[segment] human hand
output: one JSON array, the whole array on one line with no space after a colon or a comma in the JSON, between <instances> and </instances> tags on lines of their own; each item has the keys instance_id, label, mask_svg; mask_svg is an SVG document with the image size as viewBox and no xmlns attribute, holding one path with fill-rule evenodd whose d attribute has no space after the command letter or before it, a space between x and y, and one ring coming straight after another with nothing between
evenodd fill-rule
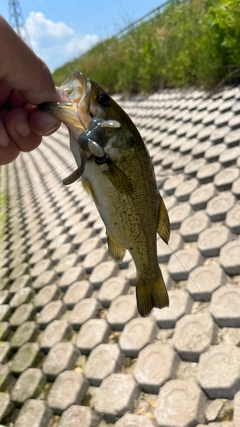
<instances>
[{"instance_id":1,"label":"human hand","mask_svg":"<svg viewBox=\"0 0 240 427\"><path fill-rule=\"evenodd\" d=\"M0 165L6 164L14 160L18 155L20 151L30 151L37 147L40 143L43 135L49 135L59 128L60 122L54 117L44 112L37 109L37 105L43 102L56 102L60 100L60 95L55 87L49 70L45 63L39 58L34 53L21 39L0 15L0 126Z\"/></svg>"}]
</instances>

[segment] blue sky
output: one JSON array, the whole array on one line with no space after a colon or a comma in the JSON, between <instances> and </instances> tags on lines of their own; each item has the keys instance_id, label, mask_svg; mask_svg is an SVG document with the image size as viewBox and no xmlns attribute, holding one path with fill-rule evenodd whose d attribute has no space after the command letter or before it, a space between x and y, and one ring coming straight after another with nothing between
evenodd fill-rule
<instances>
[{"instance_id":1,"label":"blue sky","mask_svg":"<svg viewBox=\"0 0 240 427\"><path fill-rule=\"evenodd\" d=\"M114 34L127 25L162 4L164 0L149 0L145 1L137 0L53 0L46 1L40 0L19 0L19 2L31 43L31 45L35 52L45 61L52 71L63 64L67 61L76 57L87 50L98 41ZM0 7L0 14L9 22L8 0L2 0Z\"/></svg>"}]
</instances>

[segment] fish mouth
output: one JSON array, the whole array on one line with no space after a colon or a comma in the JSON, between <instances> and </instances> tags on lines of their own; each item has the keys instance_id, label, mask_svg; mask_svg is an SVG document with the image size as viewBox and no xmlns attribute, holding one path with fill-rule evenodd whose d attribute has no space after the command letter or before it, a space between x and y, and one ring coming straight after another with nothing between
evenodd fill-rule
<instances>
[{"instance_id":1,"label":"fish mouth","mask_svg":"<svg viewBox=\"0 0 240 427\"><path fill-rule=\"evenodd\" d=\"M84 76L84 74L78 71L74 71L71 75L59 88L64 92L64 98L68 98L70 102L49 102L43 103L38 106L39 109L48 113L54 116L66 124L67 127L72 128L81 132L85 130L89 125L92 119L92 115L90 114L91 94L91 81Z\"/></svg>"}]
</instances>

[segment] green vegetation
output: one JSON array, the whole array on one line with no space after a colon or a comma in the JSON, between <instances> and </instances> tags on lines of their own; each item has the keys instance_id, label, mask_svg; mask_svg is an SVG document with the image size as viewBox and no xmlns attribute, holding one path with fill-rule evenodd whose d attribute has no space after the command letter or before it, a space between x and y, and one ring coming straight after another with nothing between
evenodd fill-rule
<instances>
[{"instance_id":1,"label":"green vegetation","mask_svg":"<svg viewBox=\"0 0 240 427\"><path fill-rule=\"evenodd\" d=\"M143 23L137 27L132 29L120 39L112 37L98 44L83 56L75 59L55 71L53 75L56 84L60 85L75 68L82 71L85 75L98 82L111 93L122 92L138 92L149 93L165 87L179 87L189 85L201 86L211 88L228 76L228 83L240 75L240 12L240 0L193 0L181 1L173 0L164 8L163 12L147 23Z\"/></svg>"}]
</instances>

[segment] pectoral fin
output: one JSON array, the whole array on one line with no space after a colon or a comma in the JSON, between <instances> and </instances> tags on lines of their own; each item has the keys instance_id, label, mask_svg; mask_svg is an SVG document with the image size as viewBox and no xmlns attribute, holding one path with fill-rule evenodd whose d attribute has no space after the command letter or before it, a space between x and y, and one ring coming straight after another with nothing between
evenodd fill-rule
<instances>
[{"instance_id":1,"label":"pectoral fin","mask_svg":"<svg viewBox=\"0 0 240 427\"><path fill-rule=\"evenodd\" d=\"M133 186L130 180L124 172L114 164L110 164L107 170L103 171L103 174L105 174L109 180L116 189L119 192L124 194L129 195L133 192Z\"/></svg>"},{"instance_id":2,"label":"pectoral fin","mask_svg":"<svg viewBox=\"0 0 240 427\"><path fill-rule=\"evenodd\" d=\"M170 235L170 226L168 213L163 200L161 196L160 197L159 216L159 220L157 232L162 239L165 243L168 243Z\"/></svg>"},{"instance_id":3,"label":"pectoral fin","mask_svg":"<svg viewBox=\"0 0 240 427\"><path fill-rule=\"evenodd\" d=\"M107 239L110 256L117 262L119 263L122 262L123 259L125 255L126 249L118 243L118 242L112 235L107 232Z\"/></svg>"}]
</instances>

